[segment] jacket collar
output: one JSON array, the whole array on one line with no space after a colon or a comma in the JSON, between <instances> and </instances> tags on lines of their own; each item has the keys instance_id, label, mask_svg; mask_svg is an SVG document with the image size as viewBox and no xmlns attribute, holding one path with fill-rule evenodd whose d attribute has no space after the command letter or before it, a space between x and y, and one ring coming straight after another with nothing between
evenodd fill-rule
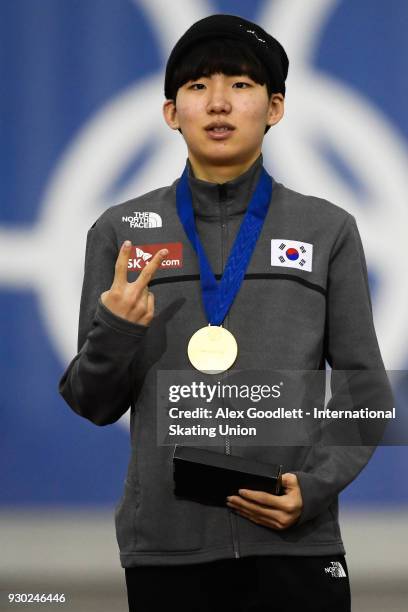
<instances>
[{"instance_id":1,"label":"jacket collar","mask_svg":"<svg viewBox=\"0 0 408 612\"><path fill-rule=\"evenodd\" d=\"M261 153L251 166L242 174L227 182L220 184L207 181L195 177L190 161L188 157L186 162L188 170L188 179L192 194L193 208L196 215L200 217L220 217L220 198L224 199L226 204L226 211L227 215L241 214L245 212L254 191L262 169L263 163L263 155Z\"/></svg>"}]
</instances>

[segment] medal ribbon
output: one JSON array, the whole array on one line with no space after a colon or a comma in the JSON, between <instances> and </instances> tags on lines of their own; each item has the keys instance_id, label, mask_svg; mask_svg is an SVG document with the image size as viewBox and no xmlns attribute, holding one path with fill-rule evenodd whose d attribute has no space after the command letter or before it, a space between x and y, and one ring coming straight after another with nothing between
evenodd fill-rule
<instances>
[{"instance_id":1,"label":"medal ribbon","mask_svg":"<svg viewBox=\"0 0 408 612\"><path fill-rule=\"evenodd\" d=\"M176 191L177 212L186 233L198 257L200 270L200 279L204 306L208 321L212 325L220 325L228 312L240 288L268 211L272 195L272 178L262 166L262 171L224 269L220 283L216 280L198 235L195 222L191 191L188 179L187 164L177 184Z\"/></svg>"}]
</instances>

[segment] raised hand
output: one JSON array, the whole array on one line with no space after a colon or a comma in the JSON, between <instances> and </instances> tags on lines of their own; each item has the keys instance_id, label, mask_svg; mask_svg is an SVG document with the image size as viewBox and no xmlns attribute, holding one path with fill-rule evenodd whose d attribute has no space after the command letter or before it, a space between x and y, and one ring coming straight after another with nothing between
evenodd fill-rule
<instances>
[{"instance_id":1,"label":"raised hand","mask_svg":"<svg viewBox=\"0 0 408 612\"><path fill-rule=\"evenodd\" d=\"M136 280L129 283L127 279L128 263L131 245L131 242L127 240L123 244L119 252L115 267L115 274L111 288L101 294L101 299L104 305L116 315L134 323L148 326L153 318L154 314L154 294L148 290L148 285L161 263L168 253L168 249L163 249L156 253L155 255L142 270Z\"/></svg>"}]
</instances>

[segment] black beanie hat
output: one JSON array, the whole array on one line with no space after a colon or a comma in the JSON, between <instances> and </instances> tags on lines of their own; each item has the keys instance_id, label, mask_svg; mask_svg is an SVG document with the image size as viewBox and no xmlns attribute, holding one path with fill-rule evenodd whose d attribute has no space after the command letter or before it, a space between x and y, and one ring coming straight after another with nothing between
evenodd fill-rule
<instances>
[{"instance_id":1,"label":"black beanie hat","mask_svg":"<svg viewBox=\"0 0 408 612\"><path fill-rule=\"evenodd\" d=\"M166 66L164 92L166 99L171 99L170 85L172 76L180 58L189 46L203 40L211 38L230 38L245 41L253 50L265 67L269 75L274 92L279 92L285 95L285 81L288 73L289 61L285 51L281 44L258 25L239 16L226 14L215 14L204 18L194 23L178 41L171 52Z\"/></svg>"}]
</instances>

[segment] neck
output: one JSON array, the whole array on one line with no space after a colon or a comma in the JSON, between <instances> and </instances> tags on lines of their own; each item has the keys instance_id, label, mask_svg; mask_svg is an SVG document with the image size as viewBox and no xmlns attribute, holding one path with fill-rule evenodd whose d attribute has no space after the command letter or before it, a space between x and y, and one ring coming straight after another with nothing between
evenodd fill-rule
<instances>
[{"instance_id":1,"label":"neck","mask_svg":"<svg viewBox=\"0 0 408 612\"><path fill-rule=\"evenodd\" d=\"M189 160L194 173L194 176L199 179L214 183L224 183L233 179L239 176L248 170L259 156L261 152L259 149L250 159L245 160L245 162L228 164L229 165L209 165L195 158L193 154L189 153Z\"/></svg>"}]
</instances>

